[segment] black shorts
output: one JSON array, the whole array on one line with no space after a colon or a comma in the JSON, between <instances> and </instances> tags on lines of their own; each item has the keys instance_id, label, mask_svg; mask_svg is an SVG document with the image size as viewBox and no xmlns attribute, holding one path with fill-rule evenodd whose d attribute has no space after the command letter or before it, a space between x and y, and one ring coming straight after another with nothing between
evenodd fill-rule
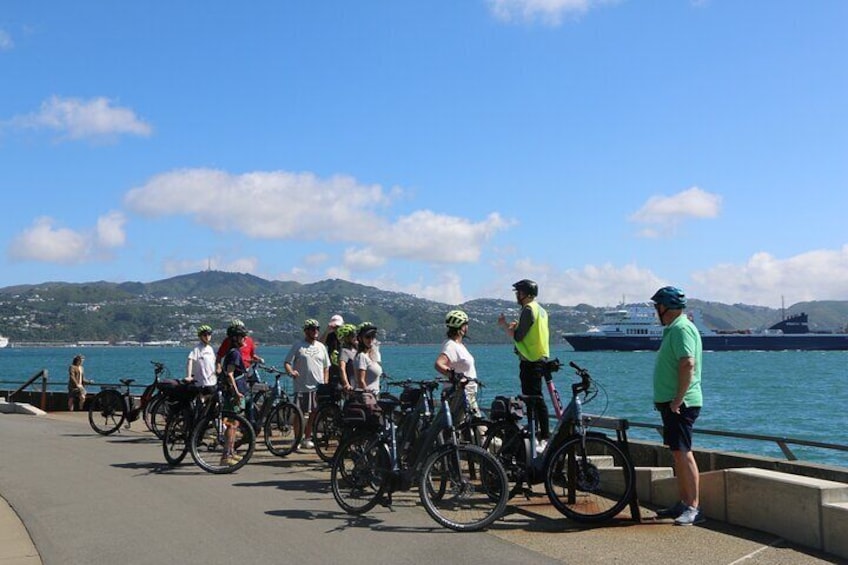
<instances>
[{"instance_id":1,"label":"black shorts","mask_svg":"<svg viewBox=\"0 0 848 565\"><path fill-rule=\"evenodd\" d=\"M687 407L684 402L681 406L679 414L675 413L670 410L670 402L656 403L656 408L660 411L663 423L663 443L668 446L671 451L692 451L692 433L694 422L698 418L700 411L700 407Z\"/></svg>"}]
</instances>

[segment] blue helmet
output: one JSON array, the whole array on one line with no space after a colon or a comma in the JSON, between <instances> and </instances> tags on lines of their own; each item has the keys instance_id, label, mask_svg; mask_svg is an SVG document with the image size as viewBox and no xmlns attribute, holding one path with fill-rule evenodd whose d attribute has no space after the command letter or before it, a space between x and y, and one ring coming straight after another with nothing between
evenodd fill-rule
<instances>
[{"instance_id":1,"label":"blue helmet","mask_svg":"<svg viewBox=\"0 0 848 565\"><path fill-rule=\"evenodd\" d=\"M659 289L650 299L656 304L660 304L672 310L677 310L686 308L687 300L684 292L679 288L671 286L667 286Z\"/></svg>"}]
</instances>

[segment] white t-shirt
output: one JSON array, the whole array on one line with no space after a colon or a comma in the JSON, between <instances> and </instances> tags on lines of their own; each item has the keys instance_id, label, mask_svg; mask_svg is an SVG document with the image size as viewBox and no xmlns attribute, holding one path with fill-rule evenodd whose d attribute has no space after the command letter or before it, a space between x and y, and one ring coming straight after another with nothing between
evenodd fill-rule
<instances>
[{"instance_id":1,"label":"white t-shirt","mask_svg":"<svg viewBox=\"0 0 848 565\"><path fill-rule=\"evenodd\" d=\"M210 344L198 343L187 357L192 361L191 370L191 375L195 382L201 386L214 386L217 384L216 365L216 355L215 351Z\"/></svg>"},{"instance_id":2,"label":"white t-shirt","mask_svg":"<svg viewBox=\"0 0 848 565\"><path fill-rule=\"evenodd\" d=\"M379 379L383 372L381 364L381 356L378 349L372 349L371 357L367 352L361 352L357 354L354 362L357 372L357 378L353 383L358 383L358 375L360 370L365 370L365 381L366 389L379 394L380 386Z\"/></svg>"},{"instance_id":3,"label":"white t-shirt","mask_svg":"<svg viewBox=\"0 0 848 565\"><path fill-rule=\"evenodd\" d=\"M464 374L469 380L473 380L477 378L474 358L470 353L464 344L457 342L452 339L448 339L443 344L441 353L446 355L449 361L449 367L458 374Z\"/></svg>"},{"instance_id":4,"label":"white t-shirt","mask_svg":"<svg viewBox=\"0 0 848 565\"><path fill-rule=\"evenodd\" d=\"M293 345L285 359L299 375L294 381L294 392L297 393L314 391L318 384L324 383L324 370L330 366L330 361L328 351L325 345L317 340L310 344L308 341L304 340Z\"/></svg>"}]
</instances>

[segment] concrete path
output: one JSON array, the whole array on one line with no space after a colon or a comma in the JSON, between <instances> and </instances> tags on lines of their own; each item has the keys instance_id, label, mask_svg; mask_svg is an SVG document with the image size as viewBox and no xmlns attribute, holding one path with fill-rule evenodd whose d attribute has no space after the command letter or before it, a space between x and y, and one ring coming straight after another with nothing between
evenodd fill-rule
<instances>
[{"instance_id":1,"label":"concrete path","mask_svg":"<svg viewBox=\"0 0 848 565\"><path fill-rule=\"evenodd\" d=\"M327 467L311 452L280 460L260 448L249 465L233 475L211 476L188 462L174 470L165 465L160 443L140 424L111 438L95 435L82 414L54 413L44 417L0 413L0 494L9 504L0 503L0 564L95 565L190 562L207 564L260 563L420 564L425 563L600 563L775 564L800 565L838 562L829 557L789 545L774 536L713 522L698 527L676 528L667 521L646 520L640 525L624 518L594 529L577 525L558 515L543 496L513 501L505 517L485 533L460 534L438 527L420 507L414 492L396 496L394 509L378 508L362 517L351 517L338 508L329 491ZM653 516L651 510L643 509L643 516Z\"/></svg>"}]
</instances>

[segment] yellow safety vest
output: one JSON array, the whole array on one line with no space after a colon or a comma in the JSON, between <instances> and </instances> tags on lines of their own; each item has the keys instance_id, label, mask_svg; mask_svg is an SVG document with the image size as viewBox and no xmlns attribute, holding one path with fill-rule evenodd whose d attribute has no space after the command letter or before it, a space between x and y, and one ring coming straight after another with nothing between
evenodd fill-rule
<instances>
[{"instance_id":1,"label":"yellow safety vest","mask_svg":"<svg viewBox=\"0 0 848 565\"><path fill-rule=\"evenodd\" d=\"M534 322L522 340L515 343L515 346L522 358L528 361L537 361L543 358L549 357L549 330L547 313L535 300L526 305L533 311L534 318Z\"/></svg>"}]
</instances>

